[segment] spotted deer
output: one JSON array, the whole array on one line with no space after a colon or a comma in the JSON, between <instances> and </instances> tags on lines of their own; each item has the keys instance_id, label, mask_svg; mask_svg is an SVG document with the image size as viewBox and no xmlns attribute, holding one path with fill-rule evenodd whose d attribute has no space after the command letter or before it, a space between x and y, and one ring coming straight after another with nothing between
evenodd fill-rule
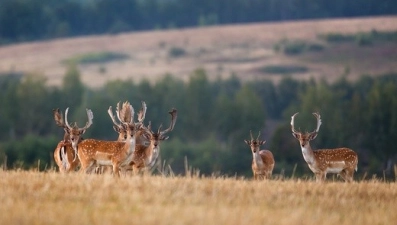
<instances>
[{"instance_id":1,"label":"spotted deer","mask_svg":"<svg viewBox=\"0 0 397 225\"><path fill-rule=\"evenodd\" d=\"M310 141L316 139L320 127L322 123L319 113L313 113L317 120L317 125L316 129L312 132L301 133L295 130L294 125L294 118L299 113L295 113L291 118L291 128L293 136L299 141L304 159L307 163L309 167L316 177L316 181L320 182L326 180L326 173L334 173L338 174L347 182L353 181L353 176L355 171L357 171L358 158L357 153L352 150L348 148L324 149L313 150L310 145Z\"/></svg>"},{"instance_id":2,"label":"spotted deer","mask_svg":"<svg viewBox=\"0 0 397 225\"><path fill-rule=\"evenodd\" d=\"M119 123L114 115L111 106L108 110L108 113L113 123L113 128L118 134L117 141L125 141L127 138L127 133L126 126L123 125L123 123L132 123L131 112L129 112L131 108L131 104L127 101L120 106L120 101L116 106L116 110L115 110ZM134 124L143 128L143 122L145 118L147 108L146 103L142 101L142 107L137 115L138 121L139 122ZM141 128L136 131L135 136L136 140L136 144L144 144L148 141L142 137L143 129ZM97 173L103 173L107 171L107 167L103 166L99 166L95 169Z\"/></svg>"},{"instance_id":3,"label":"spotted deer","mask_svg":"<svg viewBox=\"0 0 397 225\"><path fill-rule=\"evenodd\" d=\"M59 108L55 109L53 109L54 119L57 125L65 130L64 137L62 141L60 141L55 149L54 154L54 159L56 163L59 168L59 171L63 173L66 172L75 171L80 163L70 141L69 133L67 131L68 128L64 122L63 115ZM91 113L92 114L91 110L87 110L87 114L89 117Z\"/></svg>"},{"instance_id":4,"label":"spotted deer","mask_svg":"<svg viewBox=\"0 0 397 225\"><path fill-rule=\"evenodd\" d=\"M116 106L116 114L119 121L118 123L110 107L108 110L108 113L113 123L113 127L114 129L118 134L118 141L122 141L126 139L126 131L125 126L122 125L123 121L125 123L130 123L134 122L130 120L133 119L127 115L129 115L128 109L129 111L131 104L127 101L123 103L121 107L119 102ZM143 122L145 118L147 108L146 103L142 101L142 107L138 113L137 115L138 121L139 122L134 124L143 127ZM143 134L143 129L138 129L135 134L136 138L136 143L139 144L143 144L148 141L143 137L142 132Z\"/></svg>"},{"instance_id":5,"label":"spotted deer","mask_svg":"<svg viewBox=\"0 0 397 225\"><path fill-rule=\"evenodd\" d=\"M263 140L259 140L260 135L260 131L257 138L253 139L252 133L250 130L250 134L251 140L244 140L246 144L250 146L252 153L253 157L252 164L252 169L254 177L255 180L266 179L267 179L271 178L273 169L275 164L275 161L272 153L268 150L260 150L260 146L266 143L264 142L267 142Z\"/></svg>"},{"instance_id":6,"label":"spotted deer","mask_svg":"<svg viewBox=\"0 0 397 225\"><path fill-rule=\"evenodd\" d=\"M161 130L162 126L161 124L156 132L151 129L151 123L146 127L141 128L145 131L141 134L145 137L145 139L149 140L149 145L141 144L137 144L135 150L133 159L125 169L126 170L132 170L134 174L138 174L142 170L147 169L151 169L155 164L160 154L160 145L161 141L167 140L169 137L165 135L174 129L177 117L177 111L174 107L169 113L171 116L171 121L169 126L166 130Z\"/></svg>"},{"instance_id":7,"label":"spotted deer","mask_svg":"<svg viewBox=\"0 0 397 225\"><path fill-rule=\"evenodd\" d=\"M65 115L65 122L68 127L73 148L77 151L78 156L80 160L82 172L91 173L93 169L95 169L97 165L111 165L113 169L113 175L120 177L120 167L128 164L132 159L133 153L135 149L135 133L140 125L136 125L133 121L134 113L132 106L129 107L131 108L127 111L125 116L131 118L130 123L122 121L122 125L126 131L126 139L123 141L108 141L92 139L86 139L79 142L82 132L74 132L74 129L68 124L67 115ZM89 117L89 122L93 119ZM111 105L108 109L111 110ZM65 114L68 114L66 110Z\"/></svg>"}]
</instances>

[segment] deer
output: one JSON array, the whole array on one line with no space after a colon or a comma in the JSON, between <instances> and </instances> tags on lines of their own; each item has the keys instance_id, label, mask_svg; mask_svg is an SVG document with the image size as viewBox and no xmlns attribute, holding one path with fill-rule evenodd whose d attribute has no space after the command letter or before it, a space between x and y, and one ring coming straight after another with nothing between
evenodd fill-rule
<instances>
[{"instance_id":1,"label":"deer","mask_svg":"<svg viewBox=\"0 0 397 225\"><path fill-rule=\"evenodd\" d=\"M126 101L126 102L123 103L121 107L120 107L119 103L117 103L116 108L116 113L117 117L120 122L117 122L115 117L110 107L108 110L108 113L113 123L113 129L118 133L118 137L117 139L118 141L122 141L126 139L126 130L124 126L123 127L122 122L131 123L131 119L128 115L128 111L130 108L130 103ZM147 108L146 103L142 101L142 107L138 113L137 118L138 116L138 123L134 123L136 125L140 124L142 128L143 126L143 122L145 118ZM142 144L147 142L147 140L143 138L142 131L143 133L143 129L140 129L136 131L136 140L137 144Z\"/></svg>"},{"instance_id":2,"label":"deer","mask_svg":"<svg viewBox=\"0 0 397 225\"><path fill-rule=\"evenodd\" d=\"M113 123L113 128L118 134L117 142L118 141L125 141L127 137L126 134L127 131L125 125L124 127L122 123L130 123L132 122L132 118L128 115L130 115L129 109L130 111L130 109L131 104L127 101L120 106L120 102L117 103L115 113L116 111L117 118L119 122L116 121L116 117L114 115L111 106L108 110L108 114L110 117ZM143 121L145 118L147 108L146 104L143 100L142 102L142 107L140 111L138 113L138 123L134 123L138 126L140 123L142 128L143 126ZM143 129L138 129L135 134L136 140L136 144L144 144L148 141L147 140L142 138L142 135ZM106 171L106 170L107 169L102 166L100 166L96 168L96 172L98 173L102 173Z\"/></svg>"},{"instance_id":3,"label":"deer","mask_svg":"<svg viewBox=\"0 0 397 225\"><path fill-rule=\"evenodd\" d=\"M67 127L65 123L64 122L63 115L59 108L55 109L53 109L54 119L56 123L58 126L63 128L65 132L63 140L58 143L57 146L54 151L54 159L61 173L66 173L71 171L75 171L79 165L79 160L77 159L77 155L73 148L67 131ZM91 110L87 110L87 115L88 115L92 114Z\"/></svg>"},{"instance_id":4,"label":"deer","mask_svg":"<svg viewBox=\"0 0 397 225\"><path fill-rule=\"evenodd\" d=\"M151 127L151 121L147 127L141 127L145 131L141 134L150 142L148 146L141 143L136 145L133 160L129 163L130 164L123 169L128 170L132 170L134 175L136 175L141 171L145 169L151 169L155 165L160 154L160 143L165 140L166 140L170 137L165 135L174 129L177 117L177 111L174 107L169 113L171 116L171 121L169 126L166 130L161 130L162 126L161 123L157 131L153 131Z\"/></svg>"},{"instance_id":5,"label":"deer","mask_svg":"<svg viewBox=\"0 0 397 225\"><path fill-rule=\"evenodd\" d=\"M272 152L268 150L260 150L260 146L265 144L266 140L259 140L260 135L260 131L257 138L253 140L252 131L250 131L250 134L251 140L244 140L247 145L249 145L252 152L253 157L252 164L252 170L254 177L255 180L259 180L270 179L272 175L272 172L274 168L275 162Z\"/></svg>"},{"instance_id":6,"label":"deer","mask_svg":"<svg viewBox=\"0 0 397 225\"><path fill-rule=\"evenodd\" d=\"M80 171L87 173L91 173L93 169L95 169L97 165L104 165L106 166L111 165L113 169L113 175L119 177L120 177L120 167L128 164L132 159L135 148L135 134L140 125L141 124L136 125L133 121L134 113L132 106L129 106L129 110L126 111L126 116L131 118L129 123L122 121L122 125L126 132L125 134L126 138L124 141L108 141L92 139L86 139L79 142L82 132L74 132L82 128L77 128L73 129L69 124L67 120L67 110L65 113L65 123L68 127L68 131L72 145L75 150L80 160L81 166ZM88 117L88 123L92 124L92 117ZM112 108L110 105L109 109L111 112Z\"/></svg>"},{"instance_id":7,"label":"deer","mask_svg":"<svg viewBox=\"0 0 397 225\"><path fill-rule=\"evenodd\" d=\"M308 165L310 169L315 175L317 182L325 181L327 173L331 173L338 174L346 182L352 182L353 178L354 172L357 171L358 157L357 153L351 149L346 147L331 149L323 149L313 150L310 145L310 141L314 140L317 136L321 125L322 124L320 114L316 113L311 113L316 117L317 123L316 129L311 132L307 132L303 133L295 130L294 125L294 118L299 113L295 113L291 118L291 125L292 135L299 141L304 159Z\"/></svg>"}]
</instances>

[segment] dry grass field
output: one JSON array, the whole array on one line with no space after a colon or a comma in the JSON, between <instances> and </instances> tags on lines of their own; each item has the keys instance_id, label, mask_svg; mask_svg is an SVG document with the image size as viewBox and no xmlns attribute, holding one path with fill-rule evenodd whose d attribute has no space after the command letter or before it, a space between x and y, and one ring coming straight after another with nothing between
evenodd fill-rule
<instances>
[{"instance_id":1,"label":"dry grass field","mask_svg":"<svg viewBox=\"0 0 397 225\"><path fill-rule=\"evenodd\" d=\"M145 176L114 178L110 175L61 174L53 172L17 171L0 171L0 206L1 224L167 224L268 224L321 225L382 224L396 224L397 216L395 210L397 206L397 182L388 183L374 180L349 183L329 181L321 184L312 181L291 179L283 180L256 181L234 178L188 176L184 177Z\"/></svg>"},{"instance_id":2,"label":"dry grass field","mask_svg":"<svg viewBox=\"0 0 397 225\"><path fill-rule=\"evenodd\" d=\"M83 82L91 87L100 87L109 80L118 79L131 79L137 82L145 78L150 81L154 81L166 73L170 73L184 80L188 79L191 72L198 68L203 68L212 76L228 77L233 72L243 79L270 79L276 81L283 76L263 73L259 69L268 66L304 66L309 70L293 75L303 80L312 77L332 80L340 76L347 68L350 72L349 78L353 79L364 73L378 74L397 70L397 43L373 47L360 47L347 45L326 46L326 52L307 54L291 57L274 51L274 46L282 40L302 40L317 43L319 35L331 33L354 34L359 32L384 31L397 31L397 16L383 17L301 21L220 26L186 29L125 33L114 35L90 36L66 39L61 39L4 46L0 46L0 73L12 71L44 74L48 79L48 85L60 85L66 70L64 61L83 55L110 52L128 55L128 59L110 62L80 65ZM183 55L179 57L173 57L169 54L172 49L183 50Z\"/></svg>"}]
</instances>

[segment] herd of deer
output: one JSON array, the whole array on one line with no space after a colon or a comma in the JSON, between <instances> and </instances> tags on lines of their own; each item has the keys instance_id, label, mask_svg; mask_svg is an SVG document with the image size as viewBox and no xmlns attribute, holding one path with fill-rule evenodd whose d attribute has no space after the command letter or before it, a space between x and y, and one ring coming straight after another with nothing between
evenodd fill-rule
<instances>
[{"instance_id":1,"label":"herd of deer","mask_svg":"<svg viewBox=\"0 0 397 225\"><path fill-rule=\"evenodd\" d=\"M93 115L92 111L87 109L88 122L83 128L79 128L75 122L72 127L67 121L68 107L65 111L65 120L61 112L58 108L53 110L55 122L59 126L63 128L65 132L63 140L59 142L54 152L54 158L61 172L75 171L80 164L80 171L90 173L93 171L100 172L101 167L106 166L112 166L113 174L119 177L121 172L131 171L135 174L153 167L158 159L160 150L160 142L169 138L165 134L173 130L177 116L177 109L172 109L169 113L171 116L171 122L169 127L165 130L161 130L161 124L156 133L151 128L151 122L145 127L144 122L147 107L144 101L142 104L142 108L137 115L137 122L134 122L134 110L129 102L124 102L121 107L119 102L116 107L116 114L119 122L117 122L110 105L108 113L113 123L113 128L119 135L117 141L108 141L92 139L82 139L82 136L88 128L92 125ZM348 148L326 149L313 150L310 146L310 141L315 139L319 131L321 124L321 119L319 113L313 113L317 120L317 124L316 129L312 132L303 133L295 130L294 125L294 118L299 113L295 113L291 118L291 125L292 135L299 141L304 159L307 163L310 169L315 175L317 181L324 181L327 173L335 173L341 176L345 181L349 182L353 181L354 172L357 171L358 158L357 153ZM267 142L259 139L260 132L255 140L250 132L251 140L244 140L246 144L250 146L253 155L252 166L252 171L255 179L267 179L271 178L275 162L273 155L270 150L260 150L260 146Z\"/></svg>"},{"instance_id":2,"label":"herd of deer","mask_svg":"<svg viewBox=\"0 0 397 225\"><path fill-rule=\"evenodd\" d=\"M168 113L172 116L170 125L167 129L162 130L160 125L157 131L153 131L150 123L145 127L144 122L147 107L144 101L142 104L142 108L137 115L137 122L134 121L134 110L129 102L124 102L121 107L119 102L116 108L116 114L119 122L117 122L110 105L108 113L113 123L113 128L119 134L117 141L110 141L91 139L82 139L82 136L88 128L92 125L93 115L92 111L87 108L88 121L84 127L79 128L75 122L72 127L67 121L68 107L65 111L65 120L61 112L58 108L53 110L55 122L59 126L63 128L65 132L63 140L59 142L54 152L54 158L61 172L75 171L80 164L80 171L90 173L95 170L99 172L102 166L112 166L113 174L119 177L121 172L131 170L136 174L143 170L152 168L155 164L160 152L160 142L167 139L166 133L173 130L177 117L177 110L173 109Z\"/></svg>"}]
</instances>

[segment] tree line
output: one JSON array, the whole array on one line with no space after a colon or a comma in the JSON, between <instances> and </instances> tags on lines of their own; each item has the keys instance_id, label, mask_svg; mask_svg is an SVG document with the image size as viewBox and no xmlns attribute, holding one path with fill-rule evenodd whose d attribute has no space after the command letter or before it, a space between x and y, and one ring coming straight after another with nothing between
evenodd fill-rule
<instances>
[{"instance_id":1,"label":"tree line","mask_svg":"<svg viewBox=\"0 0 397 225\"><path fill-rule=\"evenodd\" d=\"M308 19L367 16L388 15L393 15L397 13L397 3L393 0L352 0L348 1L342 0L329 1L325 0L221 0L174 0L170 1L160 0L35 0L0 0L0 44L5 44L18 42L84 35L103 34L114 34L122 32L158 29L178 28L240 23Z\"/></svg>"},{"instance_id":2,"label":"tree line","mask_svg":"<svg viewBox=\"0 0 397 225\"><path fill-rule=\"evenodd\" d=\"M38 74L10 74L0 76L0 162L9 168L50 168L53 164L52 154L57 144L63 138L63 130L55 125L51 109L59 108L63 111L69 106L69 122L75 121L82 127L87 121L85 109L90 108L94 114L93 124L84 135L85 138L116 140L117 134L112 128L112 123L107 113L108 107L116 105L120 101L130 101L138 111L142 100L147 103L146 125L150 120L154 130L161 124L166 126L170 121L168 111L174 107L178 109L178 117L175 128L170 134L170 139L162 143L161 164L169 164L175 173L184 173L186 160L190 167L198 170L203 174L221 173L231 175L251 175L250 167L252 156L249 147L244 143L244 139L249 139L249 132L257 133L261 131L263 139L267 141L264 147L272 151L276 161L274 173L299 176L311 174L304 160L297 140L292 137L289 123L292 115L296 112L300 112L294 126L304 131L313 131L317 122L311 113L316 112L320 113L323 121L318 137L311 143L314 148L350 147L359 154L359 165L358 176L377 174L391 175L397 154L395 140L397 133L397 74L387 74L380 76L363 76L354 82L347 79L346 75L332 83L322 80L318 81L314 80L303 81L285 77L277 85L268 80L259 80L248 82L243 82L233 75L227 79L217 79L211 82L206 71L199 69L191 73L189 81L185 82L169 74L154 83L144 80L140 82L116 80L110 81L100 88L92 89L84 85L80 78L80 73L76 66L72 66L66 71L61 87L47 87L44 75Z\"/></svg>"}]
</instances>

